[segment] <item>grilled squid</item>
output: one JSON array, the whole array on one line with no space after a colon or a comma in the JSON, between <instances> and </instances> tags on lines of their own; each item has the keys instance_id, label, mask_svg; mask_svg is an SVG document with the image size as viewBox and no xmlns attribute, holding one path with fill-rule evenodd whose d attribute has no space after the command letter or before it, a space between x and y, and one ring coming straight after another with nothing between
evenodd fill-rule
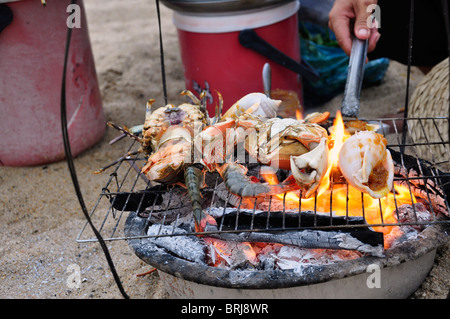
<instances>
[{"instance_id":1,"label":"grilled squid","mask_svg":"<svg viewBox=\"0 0 450 319\"><path fill-rule=\"evenodd\" d=\"M387 195L392 189L394 172L394 166L390 152L386 148L387 142L383 135L370 131L361 131L354 134L343 143L339 156L339 166L342 173L349 184L360 191L367 193L374 198L381 198Z\"/></svg>"}]
</instances>

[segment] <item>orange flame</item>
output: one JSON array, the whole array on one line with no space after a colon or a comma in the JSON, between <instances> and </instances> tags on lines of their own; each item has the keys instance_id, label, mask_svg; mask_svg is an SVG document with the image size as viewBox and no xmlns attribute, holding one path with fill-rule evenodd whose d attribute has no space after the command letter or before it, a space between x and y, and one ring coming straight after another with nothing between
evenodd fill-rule
<instances>
[{"instance_id":1,"label":"orange flame","mask_svg":"<svg viewBox=\"0 0 450 319\"><path fill-rule=\"evenodd\" d=\"M303 115L300 109L298 107L296 110L296 118L297 120L301 120L303 119Z\"/></svg>"},{"instance_id":2,"label":"orange flame","mask_svg":"<svg viewBox=\"0 0 450 319\"><path fill-rule=\"evenodd\" d=\"M326 213L330 212L342 216L363 216L370 225L393 224L397 222L395 215L396 208L403 204L407 204L416 203L416 198L412 195L407 187L399 185L394 185L394 190L395 194L391 192L386 197L379 199L375 199L367 194L363 194L351 186L343 183L335 184L331 187L331 179L330 177L334 170L338 169L339 153L343 144L350 134L345 131L345 126L340 112L338 110L334 124L334 129L329 137L328 144L329 150L328 167L323 179L317 191L317 196L300 200L299 196L299 192L290 192L285 195L279 193L276 197L281 200L285 199L286 209L293 209L298 208L301 204L301 211L310 210ZM266 173L262 177L270 184L277 184L278 180L275 174ZM392 231L395 226L378 226L373 229L382 232L386 235Z\"/></svg>"}]
</instances>

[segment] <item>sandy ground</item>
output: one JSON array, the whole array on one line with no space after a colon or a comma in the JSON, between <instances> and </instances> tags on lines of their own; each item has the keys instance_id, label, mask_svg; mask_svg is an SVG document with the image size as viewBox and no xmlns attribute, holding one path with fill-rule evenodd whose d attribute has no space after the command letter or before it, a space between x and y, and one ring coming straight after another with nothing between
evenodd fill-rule
<instances>
[{"instance_id":1,"label":"sandy ground","mask_svg":"<svg viewBox=\"0 0 450 319\"><path fill-rule=\"evenodd\" d=\"M0 258L0 298L122 298L98 243L77 243L76 238L85 221L72 185L66 162L60 162L36 167L0 167L0 174ZM154 1L132 0L112 0L108 1L84 0L105 113L108 120L132 126L143 123L146 99L153 98L163 104L156 10ZM136 275L149 271L151 267L136 257L125 241L114 241L107 244L126 292L132 298L169 298L156 272L142 277ZM75 163L78 177L86 204L91 209L108 177L107 175L93 175L93 171L122 155L124 148L111 146L107 143L118 134L109 127L102 141L76 158ZM406 76L406 67L392 61L382 85L363 90L361 98L362 102L361 117L375 118L387 113L392 113L403 107ZM171 11L162 5L162 22L169 101L180 101L179 92L185 88L176 32L171 20ZM448 245L438 250L435 265L423 284L412 297L417 298L446 298L450 285L450 249ZM79 269L81 276L80 288L71 288L68 282L74 270ZM340 108L342 96L338 96L321 109L333 111ZM423 75L414 68L411 80L413 89Z\"/></svg>"}]
</instances>

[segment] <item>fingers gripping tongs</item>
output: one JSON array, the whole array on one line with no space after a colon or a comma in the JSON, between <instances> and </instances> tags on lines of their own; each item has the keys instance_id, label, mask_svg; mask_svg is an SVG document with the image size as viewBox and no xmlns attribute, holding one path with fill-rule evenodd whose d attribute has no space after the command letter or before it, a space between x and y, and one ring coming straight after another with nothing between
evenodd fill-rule
<instances>
[{"instance_id":1,"label":"fingers gripping tongs","mask_svg":"<svg viewBox=\"0 0 450 319\"><path fill-rule=\"evenodd\" d=\"M346 117L357 117L359 112L360 104L360 94L363 80L365 63L367 54L367 49L368 41L359 39L354 36L353 41L352 48L350 56L347 79L345 87L341 110L342 115Z\"/></svg>"}]
</instances>

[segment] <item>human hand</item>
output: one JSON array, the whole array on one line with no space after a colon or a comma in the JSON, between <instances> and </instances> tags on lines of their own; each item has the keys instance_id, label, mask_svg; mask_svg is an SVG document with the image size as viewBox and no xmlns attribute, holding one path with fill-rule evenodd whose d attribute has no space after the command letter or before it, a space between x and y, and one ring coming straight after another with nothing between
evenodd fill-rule
<instances>
[{"instance_id":1,"label":"human hand","mask_svg":"<svg viewBox=\"0 0 450 319\"><path fill-rule=\"evenodd\" d=\"M329 27L335 34L339 45L347 55L350 55L352 44L352 25L353 27L353 32L356 37L362 40L368 39L368 53L374 50L377 42L381 36L377 29L376 23L373 24L371 29L369 23L372 10L368 11L368 7L373 4L377 4L377 0L336 0L329 14Z\"/></svg>"}]
</instances>

